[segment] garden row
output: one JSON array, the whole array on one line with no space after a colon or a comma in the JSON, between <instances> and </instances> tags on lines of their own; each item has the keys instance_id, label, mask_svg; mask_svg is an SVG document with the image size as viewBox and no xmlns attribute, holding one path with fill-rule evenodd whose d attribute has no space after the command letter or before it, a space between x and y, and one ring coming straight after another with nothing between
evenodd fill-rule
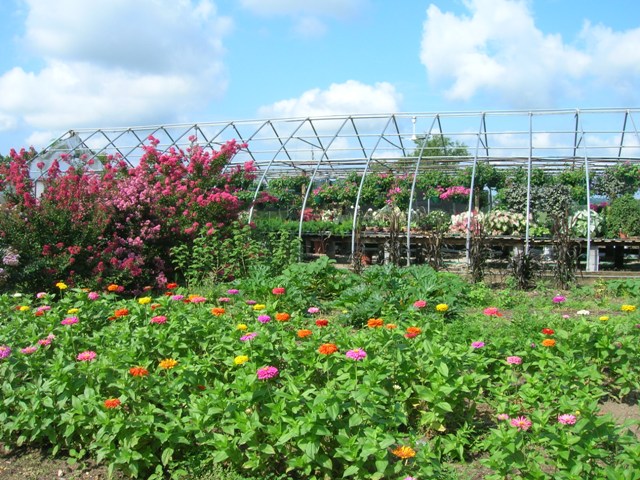
<instances>
[{"instance_id":1,"label":"garden row","mask_svg":"<svg viewBox=\"0 0 640 480\"><path fill-rule=\"evenodd\" d=\"M43 445L77 460L90 456L136 478L195 477L219 464L231 478L333 479L338 478L453 478L469 464L488 472L484 478L631 479L640 468L640 441L629 429L600 412L602 400L632 398L639 392L637 350L640 317L629 296L637 294L640 284L628 282L577 289L563 295L541 288L533 296L510 289L496 293L482 284L470 285L451 274L435 272L428 267L370 267L360 276L338 269L325 259L310 264L293 264L275 277L260 268L252 269L245 279L191 291L169 282L163 294L142 293L133 299L123 287L113 284L102 290L83 290L58 282L53 293L0 295L0 389L0 441L8 445Z\"/></svg>"}]
</instances>

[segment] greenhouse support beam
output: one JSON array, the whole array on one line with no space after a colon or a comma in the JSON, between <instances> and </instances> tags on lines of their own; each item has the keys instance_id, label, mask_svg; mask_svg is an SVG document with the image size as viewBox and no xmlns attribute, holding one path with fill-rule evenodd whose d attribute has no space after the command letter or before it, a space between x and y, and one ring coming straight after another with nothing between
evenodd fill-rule
<instances>
[{"instance_id":1,"label":"greenhouse support beam","mask_svg":"<svg viewBox=\"0 0 640 480\"><path fill-rule=\"evenodd\" d=\"M470 265L471 234L471 224L474 195L476 170L479 152L482 136L482 131L486 124L485 121L485 113L483 112L481 117L481 121L479 131L477 137L475 152L473 160L470 189L469 198L467 223L466 242L466 259L468 264Z\"/></svg>"}]
</instances>

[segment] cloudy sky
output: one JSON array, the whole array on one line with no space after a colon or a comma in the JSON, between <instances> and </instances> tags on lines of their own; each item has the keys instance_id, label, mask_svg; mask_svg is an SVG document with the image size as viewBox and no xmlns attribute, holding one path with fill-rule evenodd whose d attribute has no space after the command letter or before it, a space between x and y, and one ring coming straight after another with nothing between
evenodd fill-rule
<instances>
[{"instance_id":1,"label":"cloudy sky","mask_svg":"<svg viewBox=\"0 0 640 480\"><path fill-rule=\"evenodd\" d=\"M354 113L482 111L510 109L629 107L640 106L640 1L631 0L339 0L0 0L0 155L12 148L34 146L39 149L71 128L127 126Z\"/></svg>"}]
</instances>

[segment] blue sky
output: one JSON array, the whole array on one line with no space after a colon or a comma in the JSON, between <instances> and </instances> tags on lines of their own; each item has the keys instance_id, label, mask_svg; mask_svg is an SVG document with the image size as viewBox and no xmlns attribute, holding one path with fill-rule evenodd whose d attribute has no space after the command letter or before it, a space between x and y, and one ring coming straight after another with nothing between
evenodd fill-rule
<instances>
[{"instance_id":1,"label":"blue sky","mask_svg":"<svg viewBox=\"0 0 640 480\"><path fill-rule=\"evenodd\" d=\"M509 109L635 107L640 105L640 2L633 0L394 0L0 0L0 153L32 145L39 149L71 128L125 126L358 113L484 111Z\"/></svg>"}]
</instances>

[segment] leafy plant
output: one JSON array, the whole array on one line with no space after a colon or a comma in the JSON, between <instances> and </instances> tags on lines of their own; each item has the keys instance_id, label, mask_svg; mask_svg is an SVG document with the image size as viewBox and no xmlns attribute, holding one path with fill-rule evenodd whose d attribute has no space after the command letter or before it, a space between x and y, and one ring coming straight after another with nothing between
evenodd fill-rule
<instances>
[{"instance_id":1,"label":"leafy plant","mask_svg":"<svg viewBox=\"0 0 640 480\"><path fill-rule=\"evenodd\" d=\"M636 199L630 194L626 194L618 197L613 200L609 206L605 208L605 214L607 230L608 237L617 237L621 233L631 236L635 236L640 235L640 201Z\"/></svg>"}]
</instances>

